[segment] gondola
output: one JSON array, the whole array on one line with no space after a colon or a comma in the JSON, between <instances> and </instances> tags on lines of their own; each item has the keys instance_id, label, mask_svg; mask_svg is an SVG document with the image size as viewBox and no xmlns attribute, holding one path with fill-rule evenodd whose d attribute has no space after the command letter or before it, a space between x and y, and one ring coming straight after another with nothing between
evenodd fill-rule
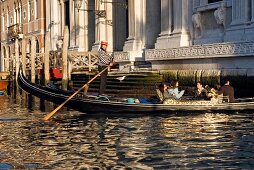
<instances>
[{"instance_id":1,"label":"gondola","mask_svg":"<svg viewBox=\"0 0 254 170\"><path fill-rule=\"evenodd\" d=\"M101 100L97 97L92 96L84 97L77 95L67 102L65 106L74 110L86 113L120 113L136 113L134 114L143 113L165 113L169 114L175 112L180 112L189 111L187 112L206 111L214 112L223 111L231 111L250 110L254 110L254 99L252 98L238 100L236 103L217 103L215 104L208 101L194 102L181 102L169 104L165 104L133 103L128 103L127 100L116 98L109 98L109 100ZM55 89L35 84L28 80L24 75L21 68L19 69L18 80L18 84L20 88L29 93L39 98L58 104L60 104L67 100L72 93L73 92L66 91L59 89Z\"/></svg>"}]
</instances>

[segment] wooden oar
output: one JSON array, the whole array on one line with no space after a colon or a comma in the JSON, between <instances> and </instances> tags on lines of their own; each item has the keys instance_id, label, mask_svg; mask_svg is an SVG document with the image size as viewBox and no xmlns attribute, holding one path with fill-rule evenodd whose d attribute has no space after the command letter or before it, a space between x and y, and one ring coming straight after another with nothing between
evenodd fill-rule
<instances>
[{"instance_id":1,"label":"wooden oar","mask_svg":"<svg viewBox=\"0 0 254 170\"><path fill-rule=\"evenodd\" d=\"M60 109L70 100L84 88L88 85L102 73L107 70L110 66L110 65L108 66L96 75L91 79L84 85L74 93L64 102L51 112L44 117L43 120L47 121L49 119Z\"/></svg>"}]
</instances>

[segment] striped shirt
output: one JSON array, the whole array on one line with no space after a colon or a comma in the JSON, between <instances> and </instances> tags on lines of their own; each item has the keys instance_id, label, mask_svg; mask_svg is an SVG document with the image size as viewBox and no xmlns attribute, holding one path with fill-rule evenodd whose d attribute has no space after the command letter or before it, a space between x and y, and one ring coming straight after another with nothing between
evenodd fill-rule
<instances>
[{"instance_id":1,"label":"striped shirt","mask_svg":"<svg viewBox=\"0 0 254 170\"><path fill-rule=\"evenodd\" d=\"M111 61L112 62L113 61L113 57L110 55L104 50L100 48L98 52L99 60L99 61L98 65L103 66L109 65Z\"/></svg>"}]
</instances>

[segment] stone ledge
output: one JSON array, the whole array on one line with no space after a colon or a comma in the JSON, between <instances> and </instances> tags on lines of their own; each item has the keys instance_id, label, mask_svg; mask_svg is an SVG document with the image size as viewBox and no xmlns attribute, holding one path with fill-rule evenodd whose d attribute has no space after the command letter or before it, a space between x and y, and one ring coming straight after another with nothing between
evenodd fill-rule
<instances>
[{"instance_id":1,"label":"stone ledge","mask_svg":"<svg viewBox=\"0 0 254 170\"><path fill-rule=\"evenodd\" d=\"M189 47L184 47L168 49L151 49L145 50L145 60L147 61L162 60L168 60L187 59L208 58L230 57L243 56L250 56L254 55L254 41L248 41L250 42L245 42L229 43L231 42L223 43L219 43L200 45L196 45Z\"/></svg>"}]
</instances>

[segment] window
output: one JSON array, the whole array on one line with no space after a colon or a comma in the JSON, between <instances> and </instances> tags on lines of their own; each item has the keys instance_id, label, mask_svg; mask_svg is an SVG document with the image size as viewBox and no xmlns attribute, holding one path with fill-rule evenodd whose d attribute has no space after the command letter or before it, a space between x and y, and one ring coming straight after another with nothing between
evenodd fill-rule
<instances>
[{"instance_id":1,"label":"window","mask_svg":"<svg viewBox=\"0 0 254 170\"><path fill-rule=\"evenodd\" d=\"M10 17L10 25L13 25L13 17Z\"/></svg>"},{"instance_id":2,"label":"window","mask_svg":"<svg viewBox=\"0 0 254 170\"><path fill-rule=\"evenodd\" d=\"M222 0L208 0L208 3L213 3L221 1L224 1Z\"/></svg>"},{"instance_id":3,"label":"window","mask_svg":"<svg viewBox=\"0 0 254 170\"><path fill-rule=\"evenodd\" d=\"M23 18L25 21L26 17L26 11L24 9L23 14Z\"/></svg>"}]
</instances>

